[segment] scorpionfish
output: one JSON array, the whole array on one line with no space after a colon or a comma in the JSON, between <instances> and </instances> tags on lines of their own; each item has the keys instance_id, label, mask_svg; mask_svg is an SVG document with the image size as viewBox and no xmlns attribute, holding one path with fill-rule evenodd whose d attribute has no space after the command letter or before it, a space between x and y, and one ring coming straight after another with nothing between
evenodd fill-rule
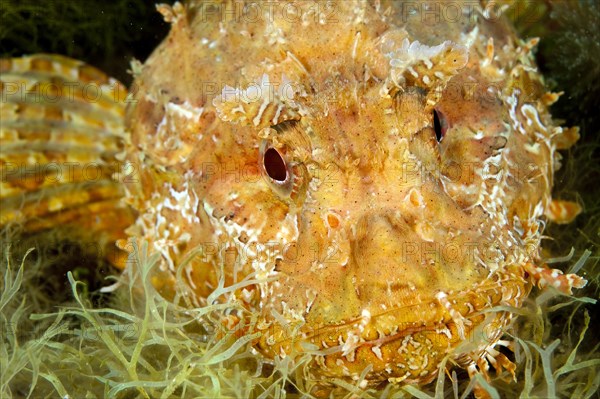
<instances>
[{"instance_id":1,"label":"scorpionfish","mask_svg":"<svg viewBox=\"0 0 600 399\"><path fill-rule=\"evenodd\" d=\"M537 40L521 41L502 12L506 5L483 2L450 3L373 0L267 2L222 0L157 6L172 29L145 63L132 63L135 81L126 100L125 88L93 67L60 56L40 55L2 60L2 225L16 223L29 233L61 228L102 241L107 247L146 243L161 256L153 284L166 297L173 298L177 286L185 286L194 307L234 297L256 318L254 348L268 359L311 353L310 376L318 382L314 395L326 395L334 379L355 383L363 388L394 384L428 384L448 362L489 379L489 366L514 374L515 366L498 348L511 344L504 334L527 297L533 286L551 286L566 294L586 284L583 278L546 267L541 256L542 235L546 222L569 223L581 210L576 203L552 199L553 174L560 165L558 150L569 148L578 138L578 130L556 125L547 109L560 95L546 91L531 54ZM242 316L224 315L224 323L234 329ZM112 258L115 264L126 265L127 253Z\"/></svg>"}]
</instances>

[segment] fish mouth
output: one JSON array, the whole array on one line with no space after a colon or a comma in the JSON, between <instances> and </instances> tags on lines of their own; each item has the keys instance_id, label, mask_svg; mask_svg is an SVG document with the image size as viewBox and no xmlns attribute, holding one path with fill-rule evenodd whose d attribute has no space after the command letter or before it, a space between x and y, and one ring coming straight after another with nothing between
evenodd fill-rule
<instances>
[{"instance_id":1,"label":"fish mouth","mask_svg":"<svg viewBox=\"0 0 600 399\"><path fill-rule=\"evenodd\" d=\"M532 288L521 267L512 266L492 275L486 280L467 290L445 293L440 291L436 295L418 303L400 304L392 309L374 314L365 309L360 316L352 319L318 326L302 325L281 325L272 322L263 332L256 348L269 356L292 356L304 353L313 354L321 376L326 377L355 379L364 374L365 369L370 368L365 378L370 384L389 381L424 384L430 382L438 372L438 365L449 355L456 359L467 353L479 353L499 340L513 316L505 307L520 307Z\"/></svg>"}]
</instances>

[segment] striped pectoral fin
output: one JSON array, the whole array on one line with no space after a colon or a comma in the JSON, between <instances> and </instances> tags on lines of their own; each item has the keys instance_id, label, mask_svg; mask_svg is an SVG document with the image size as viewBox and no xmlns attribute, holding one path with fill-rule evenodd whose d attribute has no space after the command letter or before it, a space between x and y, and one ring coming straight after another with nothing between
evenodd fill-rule
<instances>
[{"instance_id":1,"label":"striped pectoral fin","mask_svg":"<svg viewBox=\"0 0 600 399\"><path fill-rule=\"evenodd\" d=\"M548 268L547 265L537 266L528 262L525 266L525 270L530 274L534 282L541 288L551 286L563 293L568 295L572 295L572 288L582 288L587 284L587 280L575 274L563 274L562 270Z\"/></svg>"},{"instance_id":2,"label":"striped pectoral fin","mask_svg":"<svg viewBox=\"0 0 600 399\"><path fill-rule=\"evenodd\" d=\"M125 236L123 231L133 220L133 214L121 201L124 191L122 184L112 178L123 169L116 155L122 151L125 137L124 121L126 89L123 85L94 68L81 62L60 56L40 54L26 57L0 60L0 114L2 121L0 128L0 204L0 228L13 224L19 225L26 235L60 229L70 232L69 238L92 239L105 243L108 249L114 248L114 241ZM115 249L109 257L116 260Z\"/></svg>"}]
</instances>

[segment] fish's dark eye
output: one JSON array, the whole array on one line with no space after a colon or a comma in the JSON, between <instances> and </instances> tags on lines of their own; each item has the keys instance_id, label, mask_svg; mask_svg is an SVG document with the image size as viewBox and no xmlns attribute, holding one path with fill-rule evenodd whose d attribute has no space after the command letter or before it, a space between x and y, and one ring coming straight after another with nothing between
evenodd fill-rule
<instances>
[{"instance_id":1,"label":"fish's dark eye","mask_svg":"<svg viewBox=\"0 0 600 399\"><path fill-rule=\"evenodd\" d=\"M279 182L284 182L287 177L287 168L284 160L281 155L277 150L273 148L269 148L264 154L263 161L265 170L268 176L272 179Z\"/></svg>"},{"instance_id":2,"label":"fish's dark eye","mask_svg":"<svg viewBox=\"0 0 600 399\"><path fill-rule=\"evenodd\" d=\"M445 117L443 113L435 109L434 109L433 113L433 117L434 129L436 136L438 142L442 142L441 141L445 135L448 128L448 124Z\"/></svg>"},{"instance_id":3,"label":"fish's dark eye","mask_svg":"<svg viewBox=\"0 0 600 399\"><path fill-rule=\"evenodd\" d=\"M273 140L263 139L259 146L259 156L257 160L260 173L268 187L283 200L299 203L304 200L309 176L306 166L295 158L293 149L289 146L280 142L274 144Z\"/></svg>"}]
</instances>

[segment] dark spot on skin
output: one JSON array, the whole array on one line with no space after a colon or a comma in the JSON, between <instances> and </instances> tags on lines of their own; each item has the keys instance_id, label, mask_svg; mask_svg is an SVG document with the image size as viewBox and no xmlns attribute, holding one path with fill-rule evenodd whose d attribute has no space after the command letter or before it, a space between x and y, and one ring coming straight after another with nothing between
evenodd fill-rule
<instances>
[{"instance_id":1,"label":"dark spot on skin","mask_svg":"<svg viewBox=\"0 0 600 399\"><path fill-rule=\"evenodd\" d=\"M233 212L231 212L225 216L224 221L227 222L231 220L235 217L235 213Z\"/></svg>"},{"instance_id":2,"label":"dark spot on skin","mask_svg":"<svg viewBox=\"0 0 600 399\"><path fill-rule=\"evenodd\" d=\"M276 259L275 261L275 265L274 270L276 271L280 271L280 268L282 260L280 259Z\"/></svg>"}]
</instances>

